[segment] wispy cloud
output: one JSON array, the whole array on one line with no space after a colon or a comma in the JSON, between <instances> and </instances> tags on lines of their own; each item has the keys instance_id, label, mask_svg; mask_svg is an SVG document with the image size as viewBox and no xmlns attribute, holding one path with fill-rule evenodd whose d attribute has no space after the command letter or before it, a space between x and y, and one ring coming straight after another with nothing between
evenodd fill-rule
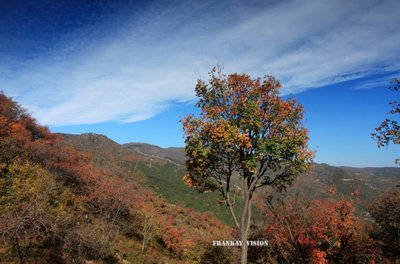
<instances>
[{"instance_id":1,"label":"wispy cloud","mask_svg":"<svg viewBox=\"0 0 400 264\"><path fill-rule=\"evenodd\" d=\"M83 27L72 34L63 37L63 44L58 44L46 56L24 61L0 62L0 89L13 96L30 109L41 122L52 125L83 124L110 121L133 122L150 118L177 101L183 102L194 99L194 86L197 78L207 79L207 72L218 63L223 65L226 72L244 72L257 76L272 74L281 80L284 86L284 93L296 93L312 88L365 77L378 73L391 73L400 71L400 32L397 27L400 23L400 18L397 12L400 7L399 1L344 1L282 1L249 5L245 2L232 1L221 3L188 1L166 5L161 1L152 4L128 19L119 20L117 14L102 23ZM101 37L91 38L93 30L103 30Z\"/></svg>"}]
</instances>

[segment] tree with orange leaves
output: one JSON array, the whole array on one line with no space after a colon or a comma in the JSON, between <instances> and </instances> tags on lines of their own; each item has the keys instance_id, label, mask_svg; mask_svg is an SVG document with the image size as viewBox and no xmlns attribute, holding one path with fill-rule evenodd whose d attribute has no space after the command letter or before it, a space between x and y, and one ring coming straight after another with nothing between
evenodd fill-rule
<instances>
[{"instance_id":1,"label":"tree with orange leaves","mask_svg":"<svg viewBox=\"0 0 400 264\"><path fill-rule=\"evenodd\" d=\"M251 219L252 199L256 189L265 186L271 186L279 190L284 190L286 186L292 183L297 174L310 171L313 154L308 147L308 131L301 124L305 109L293 99L283 100L279 95L280 83L271 76L266 76L262 78L252 79L246 74L232 74L226 77L221 71L214 68L210 74L210 80L208 84L199 80L195 88L196 94L200 99L197 105L202 111L198 118L190 115L181 121L186 135L186 143L185 154L188 158L186 165L188 172L183 179L187 185L194 187L200 191L219 190L232 215L234 222L240 233L242 244L241 263L247 263L247 241ZM236 215L231 195L233 190L238 186L234 186L233 182L237 182L240 187L243 200L240 217Z\"/></svg>"}]
</instances>

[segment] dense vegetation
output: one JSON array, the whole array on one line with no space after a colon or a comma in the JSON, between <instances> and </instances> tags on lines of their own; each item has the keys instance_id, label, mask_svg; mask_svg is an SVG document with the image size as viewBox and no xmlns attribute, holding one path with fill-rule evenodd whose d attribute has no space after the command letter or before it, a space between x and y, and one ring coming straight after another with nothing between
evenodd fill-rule
<instances>
[{"instance_id":1,"label":"dense vegetation","mask_svg":"<svg viewBox=\"0 0 400 264\"><path fill-rule=\"evenodd\" d=\"M0 261L15 261L19 263L83 263L87 260L92 260L109 263L123 262L125 258L133 263L215 262L214 258L223 258L229 261L229 257L223 248L209 248L209 241L213 239L225 239L231 235L231 229L209 215L195 212L192 209L170 204L150 191L145 190L131 178L129 182L107 170L102 170L93 165L90 155L81 153L63 143L60 137L52 133L45 127L39 125L14 101L1 94L0 99L0 218Z\"/></svg>"},{"instance_id":2,"label":"dense vegetation","mask_svg":"<svg viewBox=\"0 0 400 264\"><path fill-rule=\"evenodd\" d=\"M31 118L27 112L11 99L1 93L0 98L0 263L236 263L240 256L239 247L215 247L211 242L215 240L239 240L238 233L231 228L232 222L227 221L227 209L214 193L200 194L185 186L181 179L186 172L183 166L155 156L145 156L99 135L87 134L76 136L54 134ZM270 195L256 195L254 204L259 214L251 224L250 240L269 240L268 247L249 247L248 263L394 263L400 260L400 218L400 190L395 185L399 173L393 169L365 169L339 168L318 164L314 175L300 177L286 193L264 191ZM369 213L356 213L356 208L363 206ZM387 192L381 191L390 185L394 188Z\"/></svg>"}]
</instances>

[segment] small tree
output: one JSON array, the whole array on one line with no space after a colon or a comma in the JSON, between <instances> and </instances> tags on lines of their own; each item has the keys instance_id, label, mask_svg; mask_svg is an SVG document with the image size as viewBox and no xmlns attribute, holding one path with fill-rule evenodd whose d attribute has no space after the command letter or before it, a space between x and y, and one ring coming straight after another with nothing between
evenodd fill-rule
<instances>
[{"instance_id":1,"label":"small tree","mask_svg":"<svg viewBox=\"0 0 400 264\"><path fill-rule=\"evenodd\" d=\"M373 138L377 140L378 147L388 146L391 141L394 144L400 144L400 125L397 120L390 119L386 118L380 125L379 127L375 128L376 132L371 134ZM393 109L389 111L388 110L387 114L395 115L396 114L400 114L400 101L392 101L389 103ZM400 90L400 81L396 78L391 82L393 86L388 88L396 92ZM399 165L400 159L396 159L395 162Z\"/></svg>"},{"instance_id":2,"label":"small tree","mask_svg":"<svg viewBox=\"0 0 400 264\"><path fill-rule=\"evenodd\" d=\"M271 186L279 190L283 190L294 180L296 175L310 170L313 153L308 147L308 131L302 126L301 121L303 117L304 109L293 99L282 100L279 95L280 83L270 76L266 76L262 79L251 79L249 75L232 74L227 77L215 69L211 70L209 85L199 79L195 89L196 94L200 99L196 106L200 108L202 112L198 118L191 115L182 120L184 131L186 135L186 143L185 154L188 158L186 165L188 172L183 179L187 185L194 187L200 191L217 190L221 193L224 201L230 210L235 224L239 231L242 243L241 263L247 263L247 241L251 219L252 201L255 190L263 186ZM240 186L244 204L241 210L240 219L235 213L231 195L235 179L238 187Z\"/></svg>"}]
</instances>

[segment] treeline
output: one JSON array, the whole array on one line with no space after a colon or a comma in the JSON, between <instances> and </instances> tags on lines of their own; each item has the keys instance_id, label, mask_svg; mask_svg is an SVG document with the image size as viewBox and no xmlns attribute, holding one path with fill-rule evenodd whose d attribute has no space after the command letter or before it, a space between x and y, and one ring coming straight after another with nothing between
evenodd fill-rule
<instances>
[{"instance_id":1,"label":"treeline","mask_svg":"<svg viewBox=\"0 0 400 264\"><path fill-rule=\"evenodd\" d=\"M211 248L209 241L227 239L232 233L229 227L207 214L201 214L190 209L168 203L132 180L128 182L107 171L101 170L92 165L90 155L81 153L63 143L60 137L52 133L45 127L40 125L22 108L14 101L0 93L0 262L31 263L84 263L88 260L104 263L120 263L127 260L133 263L200 263L221 263L230 261L230 257L224 248Z\"/></svg>"}]
</instances>

